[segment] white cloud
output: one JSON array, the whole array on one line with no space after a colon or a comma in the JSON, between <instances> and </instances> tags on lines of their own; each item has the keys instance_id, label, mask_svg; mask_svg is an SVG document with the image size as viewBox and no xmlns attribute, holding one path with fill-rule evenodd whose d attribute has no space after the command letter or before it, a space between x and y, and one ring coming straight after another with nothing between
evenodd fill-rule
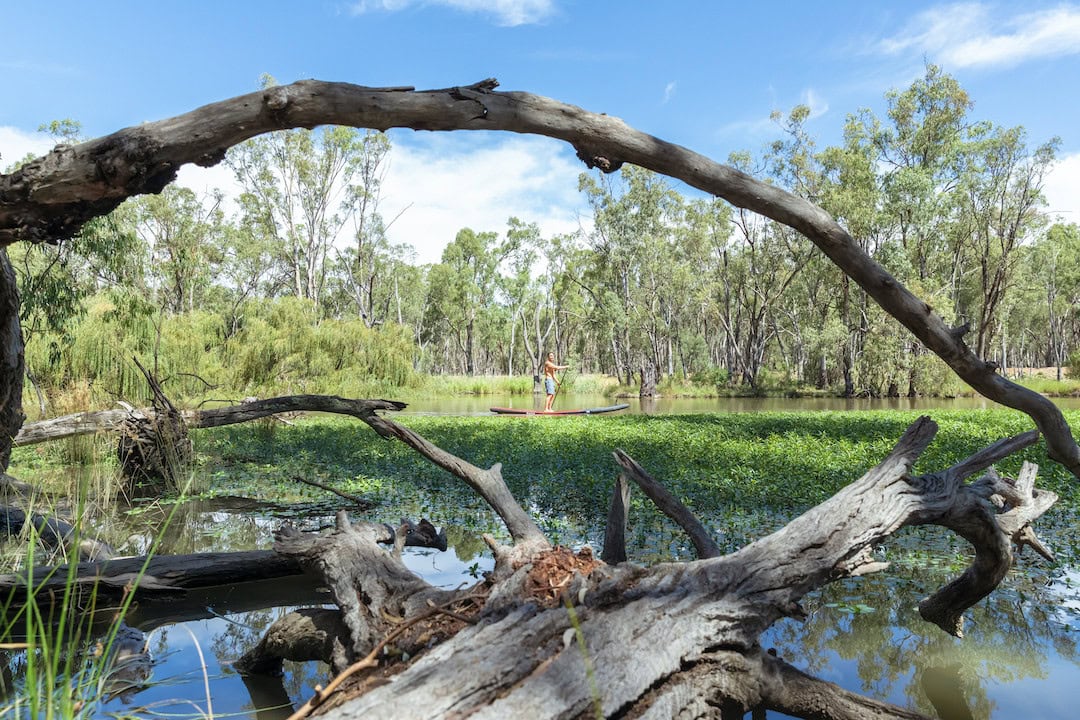
<instances>
[{"instance_id":1,"label":"white cloud","mask_svg":"<svg viewBox=\"0 0 1080 720\"><path fill-rule=\"evenodd\" d=\"M675 81L671 81L665 86L663 98L662 103L666 104L670 101L675 94L677 88L677 84Z\"/></svg>"},{"instance_id":2,"label":"white cloud","mask_svg":"<svg viewBox=\"0 0 1080 720\"><path fill-rule=\"evenodd\" d=\"M1054 165L1044 183L1044 191L1047 201L1047 210L1057 220L1068 223L1080 223L1080 151L1060 158Z\"/></svg>"},{"instance_id":3,"label":"white cloud","mask_svg":"<svg viewBox=\"0 0 1080 720\"><path fill-rule=\"evenodd\" d=\"M54 146L55 142L51 137L43 133L29 132L3 125L0 129L0 172L22 160L29 155L41 156L45 154Z\"/></svg>"},{"instance_id":4,"label":"white cloud","mask_svg":"<svg viewBox=\"0 0 1080 720\"><path fill-rule=\"evenodd\" d=\"M782 121L787 118L790 111L795 104L808 106L810 113L807 120L813 120L827 114L830 106L826 99L811 87L803 90L798 101L791 106L781 110L775 107L779 102L773 97L774 109L767 115L758 118L729 122L717 129L717 136L735 138L740 147L744 149L750 148L753 144L780 134ZM779 111L780 122L772 116Z\"/></svg>"},{"instance_id":5,"label":"white cloud","mask_svg":"<svg viewBox=\"0 0 1080 720\"><path fill-rule=\"evenodd\" d=\"M228 214L235 212L238 208L236 200L243 191L242 187L236 179L233 171L223 162L215 166L207 168L192 164L186 164L181 167L177 174L176 184L191 190L200 198L209 198L216 190L220 190L224 195L222 210Z\"/></svg>"},{"instance_id":6,"label":"white cloud","mask_svg":"<svg viewBox=\"0 0 1080 720\"><path fill-rule=\"evenodd\" d=\"M381 194L380 213L390 226L386 234L393 244L405 243L416 249L416 263L439 262L443 250L461 228L505 233L507 221L512 215L528 223L536 222L544 236L574 232L592 220L584 199L577 190L577 177L585 169L566 144L545 138L510 136L470 137L459 134L425 136L394 132ZM208 169L189 164L179 170L177 183L205 197L218 188L225 194L225 212L235 212L235 200L243 190L230 170L224 163ZM0 152L4 147L4 136L0 128Z\"/></svg>"},{"instance_id":7,"label":"white cloud","mask_svg":"<svg viewBox=\"0 0 1080 720\"><path fill-rule=\"evenodd\" d=\"M380 212L388 223L401 213L387 231L392 243L406 243L416 248L418 263L438 262L445 247L461 228L504 233L510 216L538 224L544 236L578 231L588 205L577 190L577 177L584 169L564 143L540 137L511 137L490 142L451 136L430 136L419 142L394 140L388 171L383 182Z\"/></svg>"},{"instance_id":8,"label":"white cloud","mask_svg":"<svg viewBox=\"0 0 1080 720\"><path fill-rule=\"evenodd\" d=\"M355 14L380 11L385 12L398 12L413 6L442 6L465 12L493 15L499 25L513 26L543 22L555 12L555 0L360 0L351 7Z\"/></svg>"},{"instance_id":9,"label":"white cloud","mask_svg":"<svg viewBox=\"0 0 1080 720\"><path fill-rule=\"evenodd\" d=\"M1080 8L1065 6L1007 17L997 8L992 12L988 5L977 3L960 3L932 9L920 13L899 35L881 41L878 48L887 54L898 54L912 52L929 55L930 59L950 67L1004 66L1015 65L1031 59L1080 53Z\"/></svg>"},{"instance_id":10,"label":"white cloud","mask_svg":"<svg viewBox=\"0 0 1080 720\"><path fill-rule=\"evenodd\" d=\"M810 111L809 119L814 119L825 115L829 109L829 103L811 87L803 91L801 104L806 105Z\"/></svg>"}]
</instances>

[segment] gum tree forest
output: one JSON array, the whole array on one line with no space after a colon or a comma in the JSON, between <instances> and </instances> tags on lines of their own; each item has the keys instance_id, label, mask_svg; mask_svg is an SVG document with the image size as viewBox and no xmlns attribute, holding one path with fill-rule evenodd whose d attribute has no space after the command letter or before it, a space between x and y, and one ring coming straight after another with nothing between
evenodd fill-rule
<instances>
[{"instance_id":1,"label":"gum tree forest","mask_svg":"<svg viewBox=\"0 0 1080 720\"><path fill-rule=\"evenodd\" d=\"M23 422L23 377L40 390L88 380L122 397L152 390L154 408L117 411L150 427L162 454L191 448L182 430L262 417L295 403L351 416L380 437L407 446L484 502L505 530L482 536L493 557L493 570L450 590L409 572L400 554L407 544L446 548L446 537L424 520L392 526L338 514L333 530L305 532L283 525L272 550L100 560L68 568L32 567L0 579L10 603L27 602L30 587L43 596L159 600L193 587L307 575L331 592L334 603L282 615L234 665L245 675L272 676L285 660L323 660L334 677L292 717L326 709L329 717L741 718L776 711L804 719L923 718L927 715L814 678L760 645L761 634L786 617L815 622L804 607L805 596L839 580L887 570L877 548L904 527L938 525L971 543L958 574L917 603L920 618L949 636L963 638L966 612L997 589L1023 546L1051 560L1034 527L1059 497L1038 485L1036 466L1026 461L1012 477L997 473L993 464L1040 442L1048 459L1080 479L1080 449L1060 408L1002 372L1022 365L1063 365L1077 341L1077 227L1047 223L1040 192L1056 143L974 118L972 101L954 80L931 65L918 83L889 95L885 116L850 115L839 147L818 147L806 129L809 111L801 106L776 118L782 139L721 163L588 110L524 92L498 90L495 79L434 91L305 80L206 105L186 113L81 142L72 121L50 126L65 142L0 177L0 365L0 458L4 470ZM498 460L485 469L437 445L392 415L405 404L342 389L345 376L371 376L392 390L427 372L531 374L547 349L646 388L665 376L711 374L714 382L757 387L773 374L847 393L946 392L954 374L983 396L1024 413L1035 428L974 448L961 460L920 459L940 429L928 416L913 421L881 458L860 458L862 476L778 529L725 555L711 530L648 469L652 460L613 448L615 479L601 548L572 550L555 543L526 494L516 498ZM389 244L378 193L392 128L432 131L495 130L543 135L570 143L586 170L579 182L594 215L574 237L543 237L527 218L509 218L505 228L461 228L437 264L417 268L406 249ZM632 487L690 538L695 559L642 566L626 557ZM304 394L182 413L155 378L301 393L333 387L350 398ZM183 163L231 167L245 189L231 214L221 198L201 198L171 185ZM123 370L123 355L146 359L146 373Z\"/></svg>"},{"instance_id":2,"label":"gum tree forest","mask_svg":"<svg viewBox=\"0 0 1080 720\"><path fill-rule=\"evenodd\" d=\"M533 375L549 350L584 372L611 375L630 387L676 377L757 393L768 387L805 387L846 396L948 395L961 390L953 373L796 230L640 167L625 164L618 172L581 172L578 186L592 211L577 233L545 237L529 218L508 218L504 227L431 229L452 238L438 263L419 266L410 247L391 243L380 204L380 182L394 152L389 136L378 131L337 126L277 131L243 141L223 157L244 193L232 200L171 185L158 194L134 197L55 244L22 244L8 249L21 292L28 376L40 396L83 383L105 396L127 398L145 386L130 357L149 358L179 396L204 396L208 385L241 394L283 389L340 392L355 396L362 389L409 386L425 374ZM730 165L820 206L844 224L859 247L954 326L968 324L971 350L1002 368L1067 367L1080 342L1080 227L1050 221L1040 191L1057 142L977 118L973 101L954 79L930 65L921 80L888 94L884 115L858 110L847 117L841 145L821 146L807 129L808 107L773 116L779 140L729 157ZM80 141L78 122L58 121L42 127L64 144Z\"/></svg>"}]
</instances>

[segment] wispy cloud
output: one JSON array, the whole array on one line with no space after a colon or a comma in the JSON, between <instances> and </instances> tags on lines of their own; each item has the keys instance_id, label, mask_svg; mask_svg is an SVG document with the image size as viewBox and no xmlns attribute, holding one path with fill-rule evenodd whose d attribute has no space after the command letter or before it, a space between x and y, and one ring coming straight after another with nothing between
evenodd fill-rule
<instances>
[{"instance_id":1,"label":"wispy cloud","mask_svg":"<svg viewBox=\"0 0 1080 720\"><path fill-rule=\"evenodd\" d=\"M798 102L788 107L776 107L780 103L774 96L772 101L774 106L769 113L754 119L739 120L727 123L718 128L717 133L718 137L731 137L740 138L740 143L757 142L776 135L780 132L780 126L773 116L774 112L779 111L781 117L785 117L795 104L808 106L810 113L808 119L812 120L827 114L830 106L827 100L817 91L812 88L807 88L801 92ZM772 87L769 94L774 95Z\"/></svg>"},{"instance_id":2,"label":"wispy cloud","mask_svg":"<svg viewBox=\"0 0 1080 720\"><path fill-rule=\"evenodd\" d=\"M361 14L372 12L397 12L413 7L436 6L448 7L459 11L491 15L499 25L510 26L541 23L555 13L555 0L359 0L352 5L352 13Z\"/></svg>"},{"instance_id":3,"label":"wispy cloud","mask_svg":"<svg viewBox=\"0 0 1080 720\"><path fill-rule=\"evenodd\" d=\"M1052 9L1007 15L1007 5L991 7L980 3L961 3L936 8L919 13L899 34L881 41L878 45L879 51L892 55L915 52L926 55L950 68L969 67L1010 66L1034 59L1080 53L1080 7L1064 5Z\"/></svg>"},{"instance_id":4,"label":"wispy cloud","mask_svg":"<svg viewBox=\"0 0 1080 720\"><path fill-rule=\"evenodd\" d=\"M828 101L812 88L808 88L802 92L801 103L809 108L810 112L809 118L814 119L825 115L829 109L829 105Z\"/></svg>"},{"instance_id":5,"label":"wispy cloud","mask_svg":"<svg viewBox=\"0 0 1080 720\"><path fill-rule=\"evenodd\" d=\"M662 103L665 104L669 102L674 96L676 92L677 87L677 83L675 81L671 81L665 86Z\"/></svg>"}]
</instances>

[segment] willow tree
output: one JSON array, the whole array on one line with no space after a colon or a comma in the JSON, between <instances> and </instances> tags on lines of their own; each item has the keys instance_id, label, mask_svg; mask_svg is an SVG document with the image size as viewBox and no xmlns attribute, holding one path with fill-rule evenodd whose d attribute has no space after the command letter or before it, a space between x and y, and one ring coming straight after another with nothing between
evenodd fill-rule
<instances>
[{"instance_id":1,"label":"willow tree","mask_svg":"<svg viewBox=\"0 0 1080 720\"><path fill-rule=\"evenodd\" d=\"M800 600L807 593L839 578L882 570L871 548L906 525L938 524L952 529L976 546L975 562L964 574L919 604L922 616L955 636L962 633L963 613L998 586L1012 562L1011 541L1039 545L1029 527L1057 498L1036 489L1030 465L1013 481L988 472L971 484L965 480L1038 438L1035 431L997 443L950 468L915 478L910 469L937 431L926 417L913 425L881 463L832 498L766 538L722 558L710 533L632 458L615 453L624 477L615 489L602 562L555 548L508 490L498 464L484 471L440 449L408 429L370 411L361 418L380 434L406 443L474 489L504 521L513 546L490 542L497 564L485 587L466 594L434 588L407 572L397 556L376 549L376 533L340 518L338 532L326 537L283 535L278 550L321 572L340 603L336 616L298 615L289 627L313 630L294 646L268 635L266 644L355 666L371 667L388 640L441 614L460 623L459 629L382 682L364 684L362 696L338 709L339 717L547 716L740 717L750 709L771 708L810 718L919 717L918 713L864 698L804 674L761 649L758 636L779 618L802 615ZM628 162L672 177L797 230L821 249L837 266L970 385L989 398L1028 413L1046 438L1049 456L1080 477L1080 451L1062 414L1049 400L1007 381L964 343L965 327L952 328L872 259L832 217L810 202L683 148L637 131L617 119L526 93L496 92L494 80L430 92L310 81L270 88L73 146L64 146L0 179L0 244L57 242L134 194L161 192L184 163L215 165L230 147L268 131L325 124L424 130L499 130L546 135L570 142L585 165L612 173ZM645 569L625 561L626 479L634 481L691 535L700 560ZM4 430L0 459L6 467L11 441L23 420L21 406L23 359L14 276L6 257L0 258L0 425Z\"/></svg>"}]
</instances>

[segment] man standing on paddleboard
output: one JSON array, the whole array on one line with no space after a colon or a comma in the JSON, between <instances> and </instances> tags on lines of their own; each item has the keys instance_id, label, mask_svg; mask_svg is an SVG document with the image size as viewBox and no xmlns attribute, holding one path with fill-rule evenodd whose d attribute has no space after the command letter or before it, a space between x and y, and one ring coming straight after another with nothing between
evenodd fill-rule
<instances>
[{"instance_id":1,"label":"man standing on paddleboard","mask_svg":"<svg viewBox=\"0 0 1080 720\"><path fill-rule=\"evenodd\" d=\"M554 354L550 352L544 365L545 385L546 397L545 412L551 412L556 392L556 387L560 384L556 377L556 371L566 369L570 366L566 365L557 365L554 360L555 358Z\"/></svg>"}]
</instances>

